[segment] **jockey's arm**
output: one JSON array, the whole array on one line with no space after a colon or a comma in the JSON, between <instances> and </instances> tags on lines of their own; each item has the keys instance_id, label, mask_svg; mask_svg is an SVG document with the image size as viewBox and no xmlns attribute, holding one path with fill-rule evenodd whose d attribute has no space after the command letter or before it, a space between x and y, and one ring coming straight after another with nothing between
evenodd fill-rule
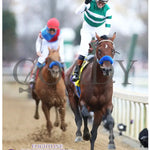
<instances>
[{"instance_id":1,"label":"jockey's arm","mask_svg":"<svg viewBox=\"0 0 150 150\"><path fill-rule=\"evenodd\" d=\"M106 16L105 29L105 35L109 35L111 27L112 18L112 14L110 9L106 12Z\"/></svg>"},{"instance_id":2,"label":"jockey's arm","mask_svg":"<svg viewBox=\"0 0 150 150\"><path fill-rule=\"evenodd\" d=\"M90 3L88 4L82 3L82 5L76 9L75 13L77 14L81 14L82 13L88 9L90 8Z\"/></svg>"},{"instance_id":3,"label":"jockey's arm","mask_svg":"<svg viewBox=\"0 0 150 150\"><path fill-rule=\"evenodd\" d=\"M36 41L36 52L39 57L42 56L41 51L42 37L40 32Z\"/></svg>"}]
</instances>

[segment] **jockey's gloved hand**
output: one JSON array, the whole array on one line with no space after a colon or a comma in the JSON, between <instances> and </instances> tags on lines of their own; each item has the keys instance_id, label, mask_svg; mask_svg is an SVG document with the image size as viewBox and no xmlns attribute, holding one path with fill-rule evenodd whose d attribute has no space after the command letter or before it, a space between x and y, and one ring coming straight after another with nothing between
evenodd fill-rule
<instances>
[{"instance_id":1,"label":"jockey's gloved hand","mask_svg":"<svg viewBox=\"0 0 150 150\"><path fill-rule=\"evenodd\" d=\"M90 8L90 4L88 4L82 3L82 5L76 9L75 13L77 14L81 14L82 13L88 9Z\"/></svg>"},{"instance_id":2,"label":"jockey's gloved hand","mask_svg":"<svg viewBox=\"0 0 150 150\"><path fill-rule=\"evenodd\" d=\"M85 0L85 4L89 4L92 0Z\"/></svg>"}]
</instances>

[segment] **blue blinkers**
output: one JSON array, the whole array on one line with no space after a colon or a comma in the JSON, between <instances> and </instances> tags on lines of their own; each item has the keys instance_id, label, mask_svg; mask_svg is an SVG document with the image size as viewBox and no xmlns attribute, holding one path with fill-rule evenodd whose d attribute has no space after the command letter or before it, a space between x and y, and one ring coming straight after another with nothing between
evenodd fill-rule
<instances>
[{"instance_id":1,"label":"blue blinkers","mask_svg":"<svg viewBox=\"0 0 150 150\"><path fill-rule=\"evenodd\" d=\"M50 70L53 66L59 66L61 69L62 65L60 62L56 61L52 61L49 65Z\"/></svg>"},{"instance_id":2,"label":"blue blinkers","mask_svg":"<svg viewBox=\"0 0 150 150\"><path fill-rule=\"evenodd\" d=\"M102 65L104 61L108 61L112 64L113 64L113 60L112 57L111 57L107 55L105 56L104 56L99 60L98 61L99 64Z\"/></svg>"}]
</instances>

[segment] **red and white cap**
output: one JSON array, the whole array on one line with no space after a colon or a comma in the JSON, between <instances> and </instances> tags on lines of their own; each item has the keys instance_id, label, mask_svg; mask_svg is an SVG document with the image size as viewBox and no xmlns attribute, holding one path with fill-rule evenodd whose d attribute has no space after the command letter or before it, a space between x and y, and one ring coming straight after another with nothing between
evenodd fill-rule
<instances>
[{"instance_id":1,"label":"red and white cap","mask_svg":"<svg viewBox=\"0 0 150 150\"><path fill-rule=\"evenodd\" d=\"M48 28L59 29L59 22L56 18L52 18L48 20L47 25Z\"/></svg>"}]
</instances>

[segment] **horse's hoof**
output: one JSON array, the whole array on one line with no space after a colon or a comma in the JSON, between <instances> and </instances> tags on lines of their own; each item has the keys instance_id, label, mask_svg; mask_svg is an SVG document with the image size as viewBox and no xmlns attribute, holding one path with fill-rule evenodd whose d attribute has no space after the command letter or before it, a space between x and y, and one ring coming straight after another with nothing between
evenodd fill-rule
<instances>
[{"instance_id":1,"label":"horse's hoof","mask_svg":"<svg viewBox=\"0 0 150 150\"><path fill-rule=\"evenodd\" d=\"M109 144L108 147L108 149L116 149L115 144Z\"/></svg>"},{"instance_id":2,"label":"horse's hoof","mask_svg":"<svg viewBox=\"0 0 150 150\"><path fill-rule=\"evenodd\" d=\"M61 127L62 132L63 131L66 131L66 127Z\"/></svg>"},{"instance_id":3,"label":"horse's hoof","mask_svg":"<svg viewBox=\"0 0 150 150\"><path fill-rule=\"evenodd\" d=\"M38 120L39 119L39 115L35 115L34 118Z\"/></svg>"},{"instance_id":4,"label":"horse's hoof","mask_svg":"<svg viewBox=\"0 0 150 150\"><path fill-rule=\"evenodd\" d=\"M78 142L84 141L83 140L82 136L77 136L75 140L76 144Z\"/></svg>"},{"instance_id":5,"label":"horse's hoof","mask_svg":"<svg viewBox=\"0 0 150 150\"><path fill-rule=\"evenodd\" d=\"M54 125L56 127L60 126L59 125L59 122L55 122Z\"/></svg>"},{"instance_id":6,"label":"horse's hoof","mask_svg":"<svg viewBox=\"0 0 150 150\"><path fill-rule=\"evenodd\" d=\"M61 125L61 127L62 131L66 131L67 124L63 124L65 125Z\"/></svg>"},{"instance_id":7,"label":"horse's hoof","mask_svg":"<svg viewBox=\"0 0 150 150\"><path fill-rule=\"evenodd\" d=\"M86 141L90 140L90 133L86 133L88 134L83 135L83 139Z\"/></svg>"}]
</instances>

